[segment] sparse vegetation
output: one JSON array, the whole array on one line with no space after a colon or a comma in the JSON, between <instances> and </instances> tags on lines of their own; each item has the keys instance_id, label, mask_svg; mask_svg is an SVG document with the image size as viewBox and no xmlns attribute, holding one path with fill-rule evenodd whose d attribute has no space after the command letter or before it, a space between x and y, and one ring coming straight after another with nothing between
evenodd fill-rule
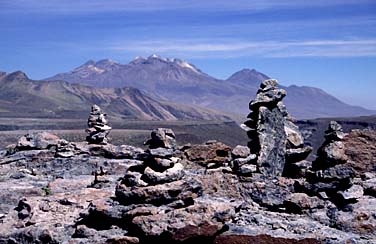
<instances>
[{"instance_id":1,"label":"sparse vegetation","mask_svg":"<svg viewBox=\"0 0 376 244\"><path fill-rule=\"evenodd\" d=\"M50 188L48 187L42 187L42 191L43 191L45 196L49 196L53 194Z\"/></svg>"}]
</instances>

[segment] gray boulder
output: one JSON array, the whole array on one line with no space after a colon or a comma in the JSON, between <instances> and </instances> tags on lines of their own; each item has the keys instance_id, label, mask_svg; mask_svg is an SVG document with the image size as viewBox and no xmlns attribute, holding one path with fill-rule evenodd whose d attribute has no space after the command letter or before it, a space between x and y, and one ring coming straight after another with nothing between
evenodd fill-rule
<instances>
[{"instance_id":1,"label":"gray boulder","mask_svg":"<svg viewBox=\"0 0 376 244\"><path fill-rule=\"evenodd\" d=\"M39 150L46 149L50 148L54 146L58 146L63 140L62 140L57 136L53 134L46 132L39 132L37 133L32 133L21 137L18 141L16 145L16 149L19 150Z\"/></svg>"},{"instance_id":2,"label":"gray boulder","mask_svg":"<svg viewBox=\"0 0 376 244\"><path fill-rule=\"evenodd\" d=\"M150 150L151 149L162 147L163 148L172 149L176 148L177 144L176 143L176 138L175 134L172 129L164 128L160 128L153 130L151 133L151 138L143 144L148 145L149 145Z\"/></svg>"}]
</instances>

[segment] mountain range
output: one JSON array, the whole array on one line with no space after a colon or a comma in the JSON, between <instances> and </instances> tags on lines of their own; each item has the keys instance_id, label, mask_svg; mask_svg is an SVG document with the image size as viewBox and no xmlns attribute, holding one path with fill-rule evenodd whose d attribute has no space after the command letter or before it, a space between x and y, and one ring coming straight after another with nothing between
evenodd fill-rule
<instances>
[{"instance_id":1,"label":"mountain range","mask_svg":"<svg viewBox=\"0 0 376 244\"><path fill-rule=\"evenodd\" d=\"M0 71L0 117L38 117L61 118L84 118L88 116L91 104L97 104L101 106L105 112L112 116L124 119L163 120L229 120L229 118L222 114L208 109L203 109L188 105L183 105L152 98L138 89L130 87L116 88L98 88L77 84L73 84L63 81L37 81L29 79L25 73L19 71L8 74Z\"/></svg>"},{"instance_id":2,"label":"mountain range","mask_svg":"<svg viewBox=\"0 0 376 244\"><path fill-rule=\"evenodd\" d=\"M217 110L237 116L245 116L248 112L248 103L255 96L261 81L269 78L267 75L253 69L244 69L235 73L225 80L217 79L203 72L194 65L182 60L164 58L157 55L152 55L147 58L138 57L126 65L107 59L101 60L96 62L91 60L69 72L57 74L44 80L61 80L73 83L83 84L101 88L112 88L133 87L141 90L151 97L157 100L163 100L203 107ZM376 111L368 110L361 107L348 105L333 96L318 88L292 85L287 87L280 86L287 91L288 95L284 101L288 109L295 118L302 119L325 117L339 117L369 115L376 114Z\"/></svg>"}]
</instances>

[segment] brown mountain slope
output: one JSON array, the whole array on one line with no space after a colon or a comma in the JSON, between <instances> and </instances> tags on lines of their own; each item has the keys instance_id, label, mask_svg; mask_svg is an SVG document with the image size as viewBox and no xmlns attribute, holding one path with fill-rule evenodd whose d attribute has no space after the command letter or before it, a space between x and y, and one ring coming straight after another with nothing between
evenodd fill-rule
<instances>
[{"instance_id":1,"label":"brown mountain slope","mask_svg":"<svg viewBox=\"0 0 376 244\"><path fill-rule=\"evenodd\" d=\"M90 61L78 67L72 71L55 75L46 80L62 80L73 83L85 84L96 87L119 87L132 86L145 92L150 96L165 100L215 109L242 116L248 114L248 103L255 95L261 81L268 78L268 76L253 69L244 69L237 72L225 80L216 79L203 72L192 64L178 59L170 59L154 55L147 58L139 57L127 64L123 64L110 60ZM298 86L281 87L289 93L286 99L286 106L293 116L300 119L327 117L350 117L376 114L376 111L367 110L361 107L348 105L322 90L314 87Z\"/></svg>"},{"instance_id":2,"label":"brown mountain slope","mask_svg":"<svg viewBox=\"0 0 376 244\"><path fill-rule=\"evenodd\" d=\"M86 117L91 105L95 103L101 106L109 115L127 119L160 120L227 120L227 117L217 112L208 109L204 109L162 101L158 101L144 94L140 90L133 88L97 88L76 84L72 84L62 81L37 81L31 80L23 73L19 71L0 76L0 116L7 117L66 117L70 118L81 117Z\"/></svg>"}]
</instances>

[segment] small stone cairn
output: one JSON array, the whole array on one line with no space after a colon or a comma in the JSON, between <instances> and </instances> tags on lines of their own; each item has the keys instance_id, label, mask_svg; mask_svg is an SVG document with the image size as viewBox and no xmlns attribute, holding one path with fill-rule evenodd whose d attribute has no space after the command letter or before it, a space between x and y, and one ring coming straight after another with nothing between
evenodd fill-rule
<instances>
[{"instance_id":1,"label":"small stone cairn","mask_svg":"<svg viewBox=\"0 0 376 244\"><path fill-rule=\"evenodd\" d=\"M106 118L106 114L102 112L101 108L97 105L93 105L91 109L91 111L90 115L88 119L88 127L85 131L89 134L86 138L87 142L91 144L107 144L108 142L108 137L107 137L110 132L111 128L108 124L108 122Z\"/></svg>"},{"instance_id":2,"label":"small stone cairn","mask_svg":"<svg viewBox=\"0 0 376 244\"><path fill-rule=\"evenodd\" d=\"M309 187L310 192L319 196L324 199L330 199L338 206L344 205L347 203L354 202L363 195L363 188L359 185L353 184L353 180L355 176L355 173L352 167L347 164L348 158L345 153L345 146L342 140L346 135L343 131L341 125L334 121L330 121L328 128L325 132L325 140L322 146L318 149L317 158L312 164L312 171L307 176L307 181L311 184Z\"/></svg>"},{"instance_id":3,"label":"small stone cairn","mask_svg":"<svg viewBox=\"0 0 376 244\"><path fill-rule=\"evenodd\" d=\"M117 186L116 194L118 201L128 205L131 204L139 204L143 203L160 205L161 204L177 204L185 205L188 199L192 200L201 190L201 186L197 183L187 182L182 179L184 175L184 168L179 158L174 156L176 144L174 132L171 129L159 128L151 132L151 139L146 142L151 147L146 152L145 159L142 165L129 168L120 184ZM171 191L176 191L176 194L170 194ZM150 192L146 196L144 192Z\"/></svg>"},{"instance_id":4,"label":"small stone cairn","mask_svg":"<svg viewBox=\"0 0 376 244\"><path fill-rule=\"evenodd\" d=\"M145 145L149 145L149 148L151 149L160 148L158 147L170 149L175 149L177 145L176 144L176 138L175 134L172 129L166 128L160 128L153 130L151 133L151 138L143 144Z\"/></svg>"}]
</instances>

